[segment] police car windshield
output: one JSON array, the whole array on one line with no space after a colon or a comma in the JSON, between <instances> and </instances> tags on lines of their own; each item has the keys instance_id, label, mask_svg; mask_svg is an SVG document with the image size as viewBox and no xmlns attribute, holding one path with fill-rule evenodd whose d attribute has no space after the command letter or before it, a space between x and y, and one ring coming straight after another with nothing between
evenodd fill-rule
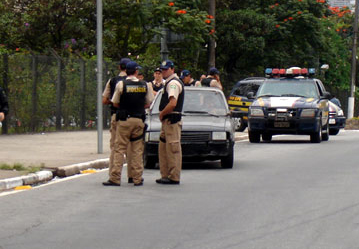
<instances>
[{"instance_id":1,"label":"police car windshield","mask_svg":"<svg viewBox=\"0 0 359 249\"><path fill-rule=\"evenodd\" d=\"M216 116L227 115L227 110L225 100L222 95L217 92L213 91L191 90L185 91L185 99L183 108L182 112L188 115L207 115ZM162 96L162 91L157 94L161 94L156 99L153 105L152 110L152 114L159 114L159 104Z\"/></svg>"},{"instance_id":2,"label":"police car windshield","mask_svg":"<svg viewBox=\"0 0 359 249\"><path fill-rule=\"evenodd\" d=\"M314 82L310 81L292 80L283 80L279 81L268 81L263 84L260 88L257 93L257 97L296 97L315 98L319 98L319 94L316 87Z\"/></svg>"}]
</instances>

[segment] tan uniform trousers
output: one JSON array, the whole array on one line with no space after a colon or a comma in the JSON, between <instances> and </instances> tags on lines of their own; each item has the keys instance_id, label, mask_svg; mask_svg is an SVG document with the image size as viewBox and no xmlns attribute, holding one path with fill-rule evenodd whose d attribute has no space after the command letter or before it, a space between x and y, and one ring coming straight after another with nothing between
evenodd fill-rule
<instances>
[{"instance_id":1,"label":"tan uniform trousers","mask_svg":"<svg viewBox=\"0 0 359 249\"><path fill-rule=\"evenodd\" d=\"M116 133L117 127L116 114L113 114L111 117L110 132L110 149L109 168L109 175L111 175L112 170L114 163L115 145ZM131 171L131 167L129 167L130 162L131 160L131 156L129 152L130 152L131 146L128 146L126 157L127 165L128 163L127 170L128 178L132 178Z\"/></svg>"},{"instance_id":2,"label":"tan uniform trousers","mask_svg":"<svg viewBox=\"0 0 359 249\"><path fill-rule=\"evenodd\" d=\"M130 144L130 153L131 157L130 162L127 166L131 168L132 179L135 184L142 182L143 166L143 154L144 144L142 138L135 141L130 141L131 138L135 138L141 136L143 133L144 124L142 120L137 118L129 118L125 121L119 121L117 122L115 146L114 149L115 152L114 157L114 164L111 172L110 173L110 181L120 184L121 182L121 174L124 161L124 157L126 153L128 147Z\"/></svg>"},{"instance_id":3,"label":"tan uniform trousers","mask_svg":"<svg viewBox=\"0 0 359 249\"><path fill-rule=\"evenodd\" d=\"M181 135L182 123L181 121L174 124L171 124L169 120L165 119L162 123L160 138L159 149L159 162L161 177L164 178L168 178L174 181L180 181L180 176L182 165L182 158L181 139Z\"/></svg>"}]
</instances>

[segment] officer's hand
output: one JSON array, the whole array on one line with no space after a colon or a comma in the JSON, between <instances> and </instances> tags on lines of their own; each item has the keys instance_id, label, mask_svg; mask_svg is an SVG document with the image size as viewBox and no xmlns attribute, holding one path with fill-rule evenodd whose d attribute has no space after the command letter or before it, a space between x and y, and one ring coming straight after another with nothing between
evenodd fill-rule
<instances>
[{"instance_id":1,"label":"officer's hand","mask_svg":"<svg viewBox=\"0 0 359 249\"><path fill-rule=\"evenodd\" d=\"M0 112L0 122L4 120L5 118L5 116L3 112Z\"/></svg>"},{"instance_id":2,"label":"officer's hand","mask_svg":"<svg viewBox=\"0 0 359 249\"><path fill-rule=\"evenodd\" d=\"M160 112L159 117L160 121L164 120L163 119L163 112Z\"/></svg>"}]
</instances>

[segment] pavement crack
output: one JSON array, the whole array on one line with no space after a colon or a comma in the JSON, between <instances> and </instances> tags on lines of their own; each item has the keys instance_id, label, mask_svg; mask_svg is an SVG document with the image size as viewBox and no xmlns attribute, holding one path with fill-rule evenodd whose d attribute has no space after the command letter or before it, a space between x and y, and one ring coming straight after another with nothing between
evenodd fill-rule
<instances>
[{"instance_id":1,"label":"pavement crack","mask_svg":"<svg viewBox=\"0 0 359 249\"><path fill-rule=\"evenodd\" d=\"M4 237L2 237L0 238L1 240L6 239L10 239L18 236L22 236L27 233L31 231L31 230L40 226L44 223L40 222L42 221L38 221L38 222L30 226L25 228L22 232L14 234ZM4 249L1 247L0 245L0 249Z\"/></svg>"}]
</instances>

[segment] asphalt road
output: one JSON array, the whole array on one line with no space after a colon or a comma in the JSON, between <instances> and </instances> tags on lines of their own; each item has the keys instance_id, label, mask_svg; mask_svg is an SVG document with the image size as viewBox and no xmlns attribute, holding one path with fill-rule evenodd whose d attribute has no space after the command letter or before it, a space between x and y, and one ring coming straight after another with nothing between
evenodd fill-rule
<instances>
[{"instance_id":1,"label":"asphalt road","mask_svg":"<svg viewBox=\"0 0 359 249\"><path fill-rule=\"evenodd\" d=\"M68 179L25 191L0 196L0 249L43 248L154 248L158 249L249 248L281 248L346 249L359 248L359 166L358 162L359 140L359 131L345 131L336 136L331 136L329 141L318 144L310 144L309 137L291 136L283 136L275 137L273 142L269 143L252 144L247 141L236 143L235 168L223 170L219 167L219 163L187 164L182 172L181 186L167 186L157 185L154 181L159 175L158 170L145 170L145 185L139 188L124 182L121 187L102 187L101 182L107 178L107 171Z\"/></svg>"}]
</instances>

